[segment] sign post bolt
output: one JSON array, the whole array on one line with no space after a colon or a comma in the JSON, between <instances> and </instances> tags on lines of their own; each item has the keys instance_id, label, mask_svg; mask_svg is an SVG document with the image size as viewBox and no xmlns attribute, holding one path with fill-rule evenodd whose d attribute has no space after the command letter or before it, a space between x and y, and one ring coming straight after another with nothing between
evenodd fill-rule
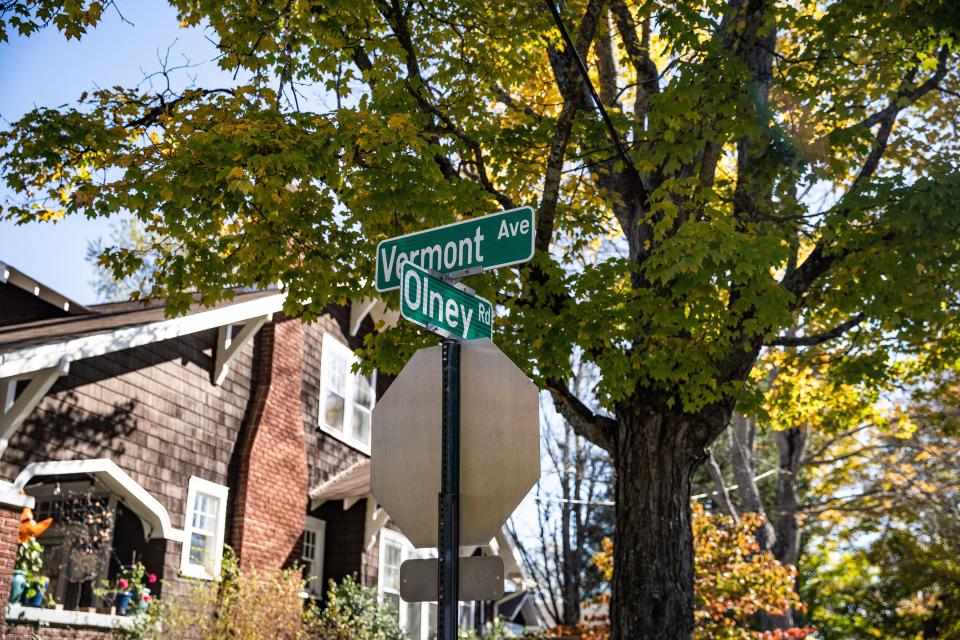
<instances>
[{"instance_id":1,"label":"sign post bolt","mask_svg":"<svg viewBox=\"0 0 960 640\"><path fill-rule=\"evenodd\" d=\"M438 532L439 551L438 558L438 603L439 607L438 640L456 640L458 628L459 577L458 572L459 540L460 441L460 343L446 338L442 343L442 418L441 491L439 495Z\"/></svg>"}]
</instances>

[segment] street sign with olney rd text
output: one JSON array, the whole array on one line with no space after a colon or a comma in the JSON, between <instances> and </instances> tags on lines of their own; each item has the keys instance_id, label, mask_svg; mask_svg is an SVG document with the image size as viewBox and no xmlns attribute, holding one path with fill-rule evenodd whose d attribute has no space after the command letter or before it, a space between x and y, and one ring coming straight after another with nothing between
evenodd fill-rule
<instances>
[{"instance_id":1,"label":"street sign with olney rd text","mask_svg":"<svg viewBox=\"0 0 960 640\"><path fill-rule=\"evenodd\" d=\"M522 263L531 259L534 252L534 210L530 207L522 207L384 240L377 246L376 267L376 289L382 292L400 288L403 264L409 262L441 274L466 275L461 272L477 272Z\"/></svg>"},{"instance_id":2,"label":"street sign with olney rd text","mask_svg":"<svg viewBox=\"0 0 960 640\"><path fill-rule=\"evenodd\" d=\"M492 338L492 324L493 308L490 302L466 290L465 286L432 277L428 271L407 261L401 271L400 306L401 315L408 320L446 337L465 340Z\"/></svg>"}]
</instances>

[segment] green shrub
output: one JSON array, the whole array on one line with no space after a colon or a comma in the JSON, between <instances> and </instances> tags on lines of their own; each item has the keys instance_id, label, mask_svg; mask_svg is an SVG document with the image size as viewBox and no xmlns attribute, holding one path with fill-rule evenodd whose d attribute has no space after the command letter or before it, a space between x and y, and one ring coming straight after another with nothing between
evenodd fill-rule
<instances>
[{"instance_id":1,"label":"green shrub","mask_svg":"<svg viewBox=\"0 0 960 640\"><path fill-rule=\"evenodd\" d=\"M319 628L326 632L346 632L349 638L359 640L404 640L405 636L399 627L392 612L378 601L376 591L360 585L353 576L348 576L338 584L331 580L327 598L327 605L319 617Z\"/></svg>"},{"instance_id":2,"label":"green shrub","mask_svg":"<svg viewBox=\"0 0 960 640\"><path fill-rule=\"evenodd\" d=\"M338 584L331 581L326 608L320 609L313 601L302 598L306 585L298 567L272 573L241 572L235 554L226 546L219 582L194 581L185 592L175 593L168 587L163 597L153 600L147 612L137 615L132 629L114 629L114 636L124 640L328 640L404 640L404 636L389 610L380 604L374 590L359 585L354 577L348 577Z\"/></svg>"},{"instance_id":3,"label":"green shrub","mask_svg":"<svg viewBox=\"0 0 960 640\"><path fill-rule=\"evenodd\" d=\"M481 635L476 629L464 629L460 630L459 635L460 640L489 640L505 640L514 639L517 637L507 630L503 618L498 616L495 621L487 623Z\"/></svg>"},{"instance_id":4,"label":"green shrub","mask_svg":"<svg viewBox=\"0 0 960 640\"><path fill-rule=\"evenodd\" d=\"M43 567L43 546L32 537L30 540L20 543L18 549L15 564L15 569L23 571L29 576L35 576L39 575Z\"/></svg>"}]
</instances>

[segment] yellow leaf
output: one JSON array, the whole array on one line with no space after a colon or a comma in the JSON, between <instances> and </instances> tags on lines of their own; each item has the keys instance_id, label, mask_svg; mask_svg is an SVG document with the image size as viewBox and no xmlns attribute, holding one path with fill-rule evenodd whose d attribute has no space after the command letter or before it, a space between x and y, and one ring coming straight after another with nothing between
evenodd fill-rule
<instances>
[{"instance_id":1,"label":"yellow leaf","mask_svg":"<svg viewBox=\"0 0 960 640\"><path fill-rule=\"evenodd\" d=\"M409 122L410 118L408 114L400 113L391 115L388 121L388 127L394 130L398 130L405 127Z\"/></svg>"}]
</instances>

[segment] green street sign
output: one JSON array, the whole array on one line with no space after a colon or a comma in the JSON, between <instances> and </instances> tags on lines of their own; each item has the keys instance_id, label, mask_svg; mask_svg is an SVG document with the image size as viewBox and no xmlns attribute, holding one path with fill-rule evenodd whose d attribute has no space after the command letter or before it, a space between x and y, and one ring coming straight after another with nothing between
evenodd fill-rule
<instances>
[{"instance_id":1,"label":"green street sign","mask_svg":"<svg viewBox=\"0 0 960 640\"><path fill-rule=\"evenodd\" d=\"M492 337L493 306L490 302L474 294L458 283L450 283L432 276L430 272L408 261L404 263L401 271L400 304L401 315L408 320L443 336L463 340L472 340Z\"/></svg>"},{"instance_id":2,"label":"green street sign","mask_svg":"<svg viewBox=\"0 0 960 640\"><path fill-rule=\"evenodd\" d=\"M400 287L403 266L408 262L441 274L461 277L492 269L526 262L533 257L535 236L534 213L532 207L522 207L384 240L377 247L375 288L382 293Z\"/></svg>"}]
</instances>

